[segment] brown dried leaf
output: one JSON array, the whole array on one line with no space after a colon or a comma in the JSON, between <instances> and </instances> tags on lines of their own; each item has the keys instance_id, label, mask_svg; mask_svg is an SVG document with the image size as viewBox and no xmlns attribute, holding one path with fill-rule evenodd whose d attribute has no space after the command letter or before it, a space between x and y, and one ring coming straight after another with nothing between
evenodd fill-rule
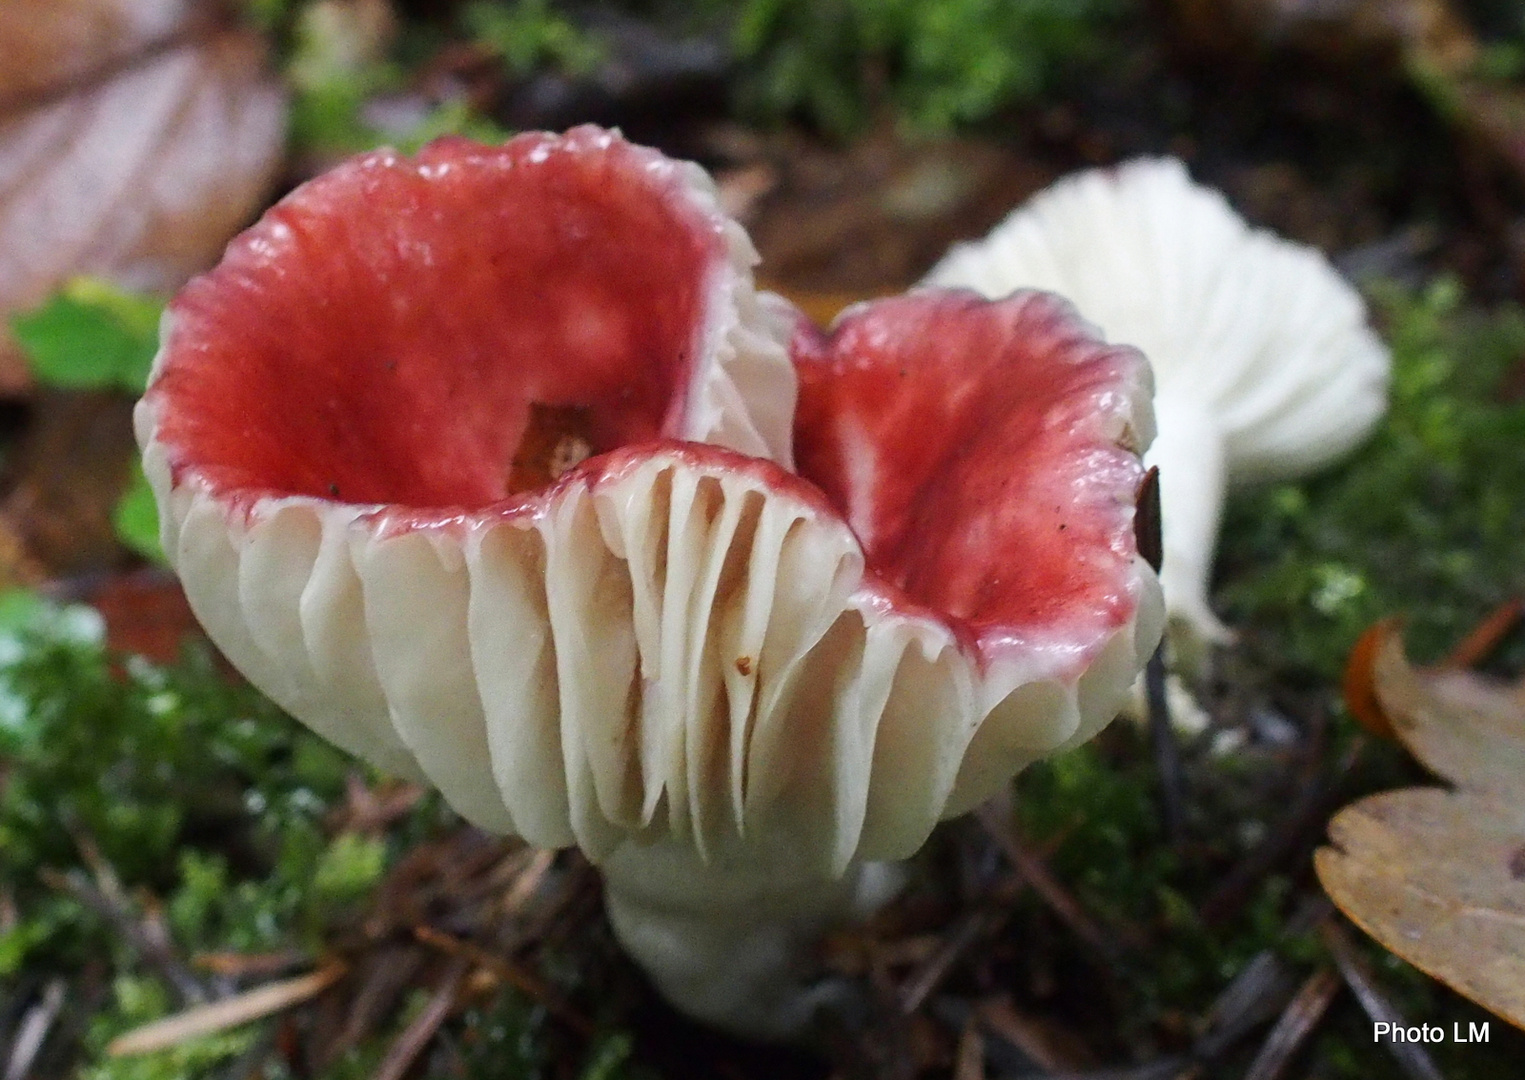
<instances>
[{"instance_id":1,"label":"brown dried leaf","mask_svg":"<svg viewBox=\"0 0 1525 1080\"><path fill-rule=\"evenodd\" d=\"M170 291L215 261L227 240L259 208L281 162L285 119L285 93L265 71L263 42L252 34L189 18L187 0L25 0L0 6L0 50L7 58L0 76L0 315L39 304L67 278L82 273L106 276L133 290ZM17 389L22 375L13 362L0 368L0 391Z\"/></svg>"},{"instance_id":2,"label":"brown dried leaf","mask_svg":"<svg viewBox=\"0 0 1525 1080\"><path fill-rule=\"evenodd\" d=\"M9 110L18 99L37 97L95 74L172 38L186 23L195 6L191 0L8 0L0 6L0 40L6 46L6 63L0 66L0 110Z\"/></svg>"},{"instance_id":3,"label":"brown dried leaf","mask_svg":"<svg viewBox=\"0 0 1525 1080\"><path fill-rule=\"evenodd\" d=\"M1315 863L1322 885L1346 915L1393 952L1512 1023L1525 1028L1525 682L1510 687L1465 671L1418 671L1407 663L1398 634L1389 632L1377 649L1375 686L1378 698L1405 746L1429 768L1457 785L1456 790L1412 788L1371 796L1343 809L1329 825L1333 845L1316 852Z\"/></svg>"}]
</instances>

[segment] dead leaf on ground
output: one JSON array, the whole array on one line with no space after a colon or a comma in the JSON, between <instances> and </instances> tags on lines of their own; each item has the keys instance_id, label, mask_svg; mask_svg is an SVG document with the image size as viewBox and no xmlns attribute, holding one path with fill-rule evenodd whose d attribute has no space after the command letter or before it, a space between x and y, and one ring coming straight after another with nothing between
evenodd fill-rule
<instances>
[{"instance_id":1,"label":"dead leaf on ground","mask_svg":"<svg viewBox=\"0 0 1525 1080\"><path fill-rule=\"evenodd\" d=\"M82 79L166 42L182 29L197 6L193 0L8 0L0 6L0 40L6 44L6 63L0 67L0 110L9 110L18 99L45 95L72 81Z\"/></svg>"},{"instance_id":2,"label":"dead leaf on ground","mask_svg":"<svg viewBox=\"0 0 1525 1080\"><path fill-rule=\"evenodd\" d=\"M170 291L216 260L227 240L254 214L267 194L282 159L286 108L283 89L266 71L264 44L255 34L210 20L207 7L180 0L23 0L0 6L0 50L7 58L0 80L0 315L37 305L70 276L88 272L140 291ZM25 386L25 367L8 341L0 358L0 394Z\"/></svg>"},{"instance_id":3,"label":"dead leaf on ground","mask_svg":"<svg viewBox=\"0 0 1525 1080\"><path fill-rule=\"evenodd\" d=\"M1455 789L1413 788L1372 795L1341 810L1330 823L1331 846L1316 852L1315 863L1323 887L1349 917L1391 951L1514 1024L1525 1028L1525 681L1511 686L1466 671L1415 669L1407 662L1398 633L1389 631L1376 646L1375 695L1404 745L1428 768L1455 785Z\"/></svg>"}]
</instances>

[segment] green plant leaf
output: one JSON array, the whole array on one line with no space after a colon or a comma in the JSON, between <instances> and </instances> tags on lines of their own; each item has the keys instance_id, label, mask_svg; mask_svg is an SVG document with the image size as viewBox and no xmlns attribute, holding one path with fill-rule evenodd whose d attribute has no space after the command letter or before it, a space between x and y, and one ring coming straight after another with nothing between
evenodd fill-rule
<instances>
[{"instance_id":1,"label":"green plant leaf","mask_svg":"<svg viewBox=\"0 0 1525 1080\"><path fill-rule=\"evenodd\" d=\"M152 562L166 564L160 538L158 510L153 492L139 464L135 465L131 485L118 502L113 512L113 523L117 536L125 546Z\"/></svg>"},{"instance_id":2,"label":"green plant leaf","mask_svg":"<svg viewBox=\"0 0 1525 1080\"><path fill-rule=\"evenodd\" d=\"M116 389L135 394L143 392L158 343L158 324L164 304L159 299L130 293L100 279L81 277L73 279L40 308L12 317L12 333L27 354L34 377L45 384L76 389Z\"/></svg>"}]
</instances>

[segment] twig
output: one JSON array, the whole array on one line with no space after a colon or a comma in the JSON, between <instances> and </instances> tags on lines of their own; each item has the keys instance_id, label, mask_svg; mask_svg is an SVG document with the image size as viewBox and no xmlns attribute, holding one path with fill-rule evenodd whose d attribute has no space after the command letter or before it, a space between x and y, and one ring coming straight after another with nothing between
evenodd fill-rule
<instances>
[{"instance_id":1,"label":"twig","mask_svg":"<svg viewBox=\"0 0 1525 1080\"><path fill-rule=\"evenodd\" d=\"M958 957L974 942L993 933L1006 921L1011 908L1000 910L977 910L965 915L932 956L926 960L903 985L898 996L900 1012L906 1016L915 1013L945 976Z\"/></svg>"},{"instance_id":2,"label":"twig","mask_svg":"<svg viewBox=\"0 0 1525 1080\"><path fill-rule=\"evenodd\" d=\"M977 1007L977 1015L987 1030L1017 1049L1032 1063L1043 1069L1054 1072L1087 1068L1094 1064L1084 1041L1078 1036L1051 1023L1039 1022L1019 1011L1008 994L984 1000Z\"/></svg>"},{"instance_id":3,"label":"twig","mask_svg":"<svg viewBox=\"0 0 1525 1080\"><path fill-rule=\"evenodd\" d=\"M344 1021L336 1038L318 1049L319 1068L325 1068L361 1042L383 1015L413 983L414 977L429 955L423 949L410 943L404 946L387 946L373 952L364 959L363 970L355 971L359 988L350 1000Z\"/></svg>"},{"instance_id":4,"label":"twig","mask_svg":"<svg viewBox=\"0 0 1525 1080\"><path fill-rule=\"evenodd\" d=\"M1181 1075L1183 1069L1192 1068L1192 1063L1186 1057L1174 1056L1132 1067L1112 1068L1081 1072L1054 1073L1046 1072L1024 1074L1015 1080L1172 1080Z\"/></svg>"},{"instance_id":5,"label":"twig","mask_svg":"<svg viewBox=\"0 0 1525 1080\"><path fill-rule=\"evenodd\" d=\"M1155 651L1145 667L1145 681L1150 737L1160 784L1160 809L1165 838L1171 846L1178 847L1184 838L1184 809L1185 789L1179 749L1169 711L1166 693L1166 676L1162 643Z\"/></svg>"},{"instance_id":6,"label":"twig","mask_svg":"<svg viewBox=\"0 0 1525 1080\"><path fill-rule=\"evenodd\" d=\"M1252 1031L1278 1014L1292 995L1295 983L1286 966L1272 950L1266 949L1257 954L1220 993L1209 1009L1205 1031L1192 1048L1192 1060L1197 1065L1212 1062L1229 1050Z\"/></svg>"},{"instance_id":7,"label":"twig","mask_svg":"<svg viewBox=\"0 0 1525 1080\"><path fill-rule=\"evenodd\" d=\"M536 977L508 960L494 955L471 943L425 925L414 927L415 938L421 943L440 950L458 959L489 970L502 981L516 988L545 1008L547 1012L583 1036L591 1037L595 1031L592 1022L559 1000L552 990Z\"/></svg>"},{"instance_id":8,"label":"twig","mask_svg":"<svg viewBox=\"0 0 1525 1080\"><path fill-rule=\"evenodd\" d=\"M1005 801L997 797L976 810L976 815L984 828L1023 879L1079 939L1112 964L1120 962L1124 951L1120 944L1106 933L1060 884L1043 862L1020 843L1009 824ZM1143 936L1135 931L1125 930L1131 945Z\"/></svg>"},{"instance_id":9,"label":"twig","mask_svg":"<svg viewBox=\"0 0 1525 1080\"><path fill-rule=\"evenodd\" d=\"M454 1006L461 984L472 964L466 958L456 958L451 964L428 1004L391 1046L376 1072L374 1080L401 1080L419 1055L434 1037Z\"/></svg>"},{"instance_id":10,"label":"twig","mask_svg":"<svg viewBox=\"0 0 1525 1080\"><path fill-rule=\"evenodd\" d=\"M1220 926L1239 914L1259 883L1278 866L1302 849L1316 844L1330 815L1343 800L1339 787L1358 764L1367 746L1366 739L1355 738L1334 769L1334 774L1327 782L1304 787L1288 815L1277 828L1233 867L1200 907L1200 917L1209 927Z\"/></svg>"},{"instance_id":11,"label":"twig","mask_svg":"<svg viewBox=\"0 0 1525 1080\"><path fill-rule=\"evenodd\" d=\"M1320 1022L1341 986L1341 979L1335 970L1326 967L1318 970L1306 980L1271 1031L1243 1080L1279 1080L1291 1060Z\"/></svg>"},{"instance_id":12,"label":"twig","mask_svg":"<svg viewBox=\"0 0 1525 1080\"><path fill-rule=\"evenodd\" d=\"M1396 1026L1406 1026L1403 1018L1382 992L1374 976L1342 926L1330 917L1320 924L1318 933L1334 959L1345 982L1351 989L1373 1023L1386 1023ZM1409 1042L1400 1042L1389 1039L1386 1045L1410 1080L1443 1080L1442 1075L1421 1044Z\"/></svg>"},{"instance_id":13,"label":"twig","mask_svg":"<svg viewBox=\"0 0 1525 1080\"><path fill-rule=\"evenodd\" d=\"M28 1009L16 1033L4 1075L4 1080L24 1080L62 1008L65 998L66 984L62 978L55 978L46 985L40 1000Z\"/></svg>"},{"instance_id":14,"label":"twig","mask_svg":"<svg viewBox=\"0 0 1525 1080\"><path fill-rule=\"evenodd\" d=\"M1160 573L1163 563L1163 549L1162 510L1160 498L1159 468L1153 465L1147 472L1136 496L1136 512L1134 520L1135 541L1138 552L1156 573Z\"/></svg>"},{"instance_id":15,"label":"twig","mask_svg":"<svg viewBox=\"0 0 1525 1080\"><path fill-rule=\"evenodd\" d=\"M346 970L344 964L334 963L306 975L265 985L237 995L193 1008L159 1021L136 1028L113 1040L107 1047L108 1054L115 1056L143 1054L178 1045L188 1040L241 1025L285 1009L316 996L340 978Z\"/></svg>"},{"instance_id":16,"label":"twig","mask_svg":"<svg viewBox=\"0 0 1525 1080\"><path fill-rule=\"evenodd\" d=\"M197 953L191 957L191 965L195 968L230 979L271 978L311 962L305 954L294 948L265 953L243 953L230 951Z\"/></svg>"},{"instance_id":17,"label":"twig","mask_svg":"<svg viewBox=\"0 0 1525 1080\"><path fill-rule=\"evenodd\" d=\"M984 1040L975 1019L972 1015L964 1025L957 1047L953 1080L985 1080L985 1053Z\"/></svg>"},{"instance_id":18,"label":"twig","mask_svg":"<svg viewBox=\"0 0 1525 1080\"><path fill-rule=\"evenodd\" d=\"M80 871L61 872L43 867L38 876L46 885L68 894L85 906L105 917L127 941L143 960L158 971L178 994L184 1004L199 1004L207 1002L210 996L206 988L190 969L175 955L160 925L157 932L135 917L125 906L125 897L108 892L88 881Z\"/></svg>"}]
</instances>

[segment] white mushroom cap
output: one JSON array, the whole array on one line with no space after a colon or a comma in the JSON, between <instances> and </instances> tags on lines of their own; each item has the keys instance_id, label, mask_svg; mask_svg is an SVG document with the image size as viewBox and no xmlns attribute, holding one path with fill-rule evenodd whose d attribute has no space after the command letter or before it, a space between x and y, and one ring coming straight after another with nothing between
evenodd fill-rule
<instances>
[{"instance_id":1,"label":"white mushroom cap","mask_svg":"<svg viewBox=\"0 0 1525 1080\"><path fill-rule=\"evenodd\" d=\"M1160 158L1075 174L1034 197L978 243L957 245L927 276L928 283L969 287L995 298L1018 288L1047 288L1066 296L1111 339L1139 346L1154 366L1159 436L1145 462L1160 465L1165 557L1162 576L1168 608L1210 641L1226 634L1207 606L1207 587L1225 483L1300 476L1345 453L1364 438L1384 412L1390 355L1366 323L1364 303L1318 251L1249 227L1218 192L1194 184L1180 161Z\"/></svg>"}]
</instances>

